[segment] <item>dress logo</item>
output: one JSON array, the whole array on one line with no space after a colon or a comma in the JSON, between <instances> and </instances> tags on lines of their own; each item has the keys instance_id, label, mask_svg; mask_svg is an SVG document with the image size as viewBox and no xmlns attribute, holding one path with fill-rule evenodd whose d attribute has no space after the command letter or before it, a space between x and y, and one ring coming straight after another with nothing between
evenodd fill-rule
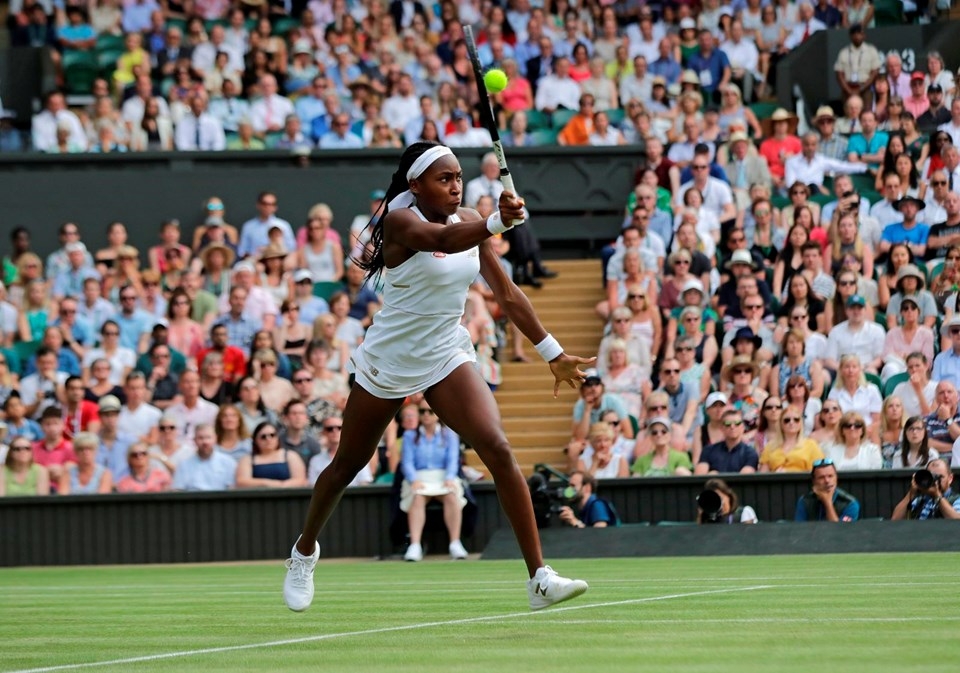
<instances>
[{"instance_id":1,"label":"dress logo","mask_svg":"<svg viewBox=\"0 0 960 673\"><path fill-rule=\"evenodd\" d=\"M445 253L437 251L432 253L432 255L436 258L444 258L448 255Z\"/></svg>"}]
</instances>

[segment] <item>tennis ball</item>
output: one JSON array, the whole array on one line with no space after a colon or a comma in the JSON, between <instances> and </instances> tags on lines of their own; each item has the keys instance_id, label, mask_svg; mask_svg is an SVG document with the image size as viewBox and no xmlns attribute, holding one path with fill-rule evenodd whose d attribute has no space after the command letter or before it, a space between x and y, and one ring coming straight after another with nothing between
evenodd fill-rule
<instances>
[{"instance_id":1,"label":"tennis ball","mask_svg":"<svg viewBox=\"0 0 960 673\"><path fill-rule=\"evenodd\" d=\"M489 93L498 93L505 89L508 83L508 78L502 69L490 69L484 76L484 83Z\"/></svg>"}]
</instances>

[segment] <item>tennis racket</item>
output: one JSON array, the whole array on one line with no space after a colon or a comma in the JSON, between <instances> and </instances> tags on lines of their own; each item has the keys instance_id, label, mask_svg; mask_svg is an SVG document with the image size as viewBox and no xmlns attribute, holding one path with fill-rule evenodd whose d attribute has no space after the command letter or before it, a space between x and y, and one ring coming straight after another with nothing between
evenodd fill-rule
<instances>
[{"instance_id":1,"label":"tennis racket","mask_svg":"<svg viewBox=\"0 0 960 673\"><path fill-rule=\"evenodd\" d=\"M482 68L477 49L472 26L463 26L469 56L473 69L479 97L479 113L481 125L488 130L493 142L493 147L500 169L500 179L506 191L518 196L513 179L507 164L497 125L484 81ZM522 220L515 220L510 224L517 225L521 224Z\"/></svg>"}]
</instances>

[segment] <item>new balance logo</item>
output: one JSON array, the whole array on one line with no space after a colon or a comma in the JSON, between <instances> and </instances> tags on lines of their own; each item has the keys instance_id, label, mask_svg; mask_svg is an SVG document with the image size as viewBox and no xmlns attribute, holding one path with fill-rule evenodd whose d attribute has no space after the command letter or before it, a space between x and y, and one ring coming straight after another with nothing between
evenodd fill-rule
<instances>
[{"instance_id":1,"label":"new balance logo","mask_svg":"<svg viewBox=\"0 0 960 673\"><path fill-rule=\"evenodd\" d=\"M542 585L538 583L534 591L535 594L538 594L546 598L547 594L546 588Z\"/></svg>"}]
</instances>

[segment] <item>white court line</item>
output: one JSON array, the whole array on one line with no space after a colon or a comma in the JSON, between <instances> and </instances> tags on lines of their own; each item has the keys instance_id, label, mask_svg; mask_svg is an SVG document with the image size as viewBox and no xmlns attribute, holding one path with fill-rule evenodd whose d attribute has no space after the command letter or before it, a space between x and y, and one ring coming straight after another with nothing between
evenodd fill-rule
<instances>
[{"instance_id":1,"label":"white court line","mask_svg":"<svg viewBox=\"0 0 960 673\"><path fill-rule=\"evenodd\" d=\"M562 612L664 601L675 599L760 590L774 588L768 585L753 586L693 592L581 605L565 606L542 612L525 612L413 624L356 631L317 635L258 643L197 649L86 663L57 665L53 666L13 671L8 673L43 673L103 666L128 664L210 654L275 647L343 638L397 632L419 630L431 628L536 617L546 617Z\"/></svg>"},{"instance_id":2,"label":"white court line","mask_svg":"<svg viewBox=\"0 0 960 673\"><path fill-rule=\"evenodd\" d=\"M654 624L669 625L683 625L692 623L703 624L717 624L736 623L751 624L755 623L774 624L786 624L801 623L805 624L832 623L884 623L929 622L960 621L960 616L903 616L901 617L850 617L796 618L738 618L704 619L642 619L643 626ZM637 624L637 620L599 620L557 620L556 625L622 624Z\"/></svg>"}]
</instances>

